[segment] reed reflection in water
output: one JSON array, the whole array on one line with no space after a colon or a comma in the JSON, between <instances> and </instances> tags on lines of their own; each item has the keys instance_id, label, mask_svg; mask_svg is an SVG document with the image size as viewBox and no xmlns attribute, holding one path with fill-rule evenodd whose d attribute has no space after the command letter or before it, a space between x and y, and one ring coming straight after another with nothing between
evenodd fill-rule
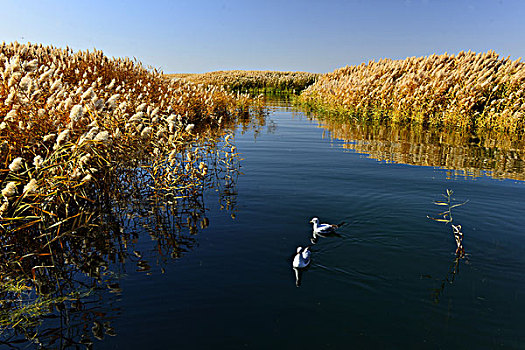
<instances>
[{"instance_id":1,"label":"reed reflection in water","mask_svg":"<svg viewBox=\"0 0 525 350\"><path fill-rule=\"evenodd\" d=\"M0 243L4 249L0 258L0 345L14 348L32 346L47 348L68 348L72 346L92 346L95 342L119 333L112 325L120 313L118 302L122 289L120 280L130 269L143 274L163 273L170 260L179 258L197 246L197 233L210 225L205 193L215 191L221 210L234 218L236 209L237 179L240 172L240 162L231 131L235 124L221 131L207 131L206 141L190 143L174 160L182 164L187 164L185 170L196 174L191 186L182 186L176 191L165 191L139 167L120 169L119 182L102 195L100 202L93 203L84 225L65 235L58 232L52 234L58 239L43 246L59 245L60 249L34 253L37 248L25 241L22 234L18 240L13 236L0 235ZM261 116L257 119L239 120L242 132L254 131L264 126L265 118ZM199 161L188 162L189 154Z\"/></svg>"},{"instance_id":2,"label":"reed reflection in water","mask_svg":"<svg viewBox=\"0 0 525 350\"><path fill-rule=\"evenodd\" d=\"M519 180L525 180L525 170L523 162L525 151L525 142L521 135L508 135L500 133L490 133L478 135L473 135L468 133L440 131L440 130L424 128L420 126L407 126L349 121L327 118L321 121L319 126L328 130L330 138L344 140L343 148L350 149L381 161L412 165L437 167L452 170L454 176L475 177L486 175L496 178L505 178Z\"/></svg>"}]
</instances>

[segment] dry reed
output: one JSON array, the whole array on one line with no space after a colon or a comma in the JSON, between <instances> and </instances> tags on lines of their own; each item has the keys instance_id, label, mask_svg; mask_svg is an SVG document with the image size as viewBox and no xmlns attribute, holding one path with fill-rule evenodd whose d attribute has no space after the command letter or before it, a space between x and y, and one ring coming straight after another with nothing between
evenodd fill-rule
<instances>
[{"instance_id":1,"label":"dry reed","mask_svg":"<svg viewBox=\"0 0 525 350\"><path fill-rule=\"evenodd\" d=\"M317 73L299 72L258 71L250 71L235 70L231 71L218 71L199 74L172 74L167 77L183 79L199 84L219 86L232 91L263 93L298 93L316 81L319 76Z\"/></svg>"},{"instance_id":2,"label":"dry reed","mask_svg":"<svg viewBox=\"0 0 525 350\"><path fill-rule=\"evenodd\" d=\"M115 210L120 206L125 208L133 193L153 194L158 198L170 196L173 206L183 199L201 195L214 168L229 167L235 155L235 149L230 145L221 153L212 147L220 141L209 130L228 125L237 117L245 119L251 109L261 112L260 106L247 96L229 93L218 87L204 87L185 81L166 81L161 72L148 70L139 63L126 59L108 59L101 51L75 53L71 50L29 44L3 43L0 48L0 239L3 249L0 255L0 277L6 274L16 274L35 281L51 267L56 268L54 258L70 249L70 238L89 234L107 213L101 207Z\"/></svg>"},{"instance_id":3,"label":"dry reed","mask_svg":"<svg viewBox=\"0 0 525 350\"><path fill-rule=\"evenodd\" d=\"M198 137L193 129L208 125L219 125L236 116L248 112L250 102L247 96L231 94L218 87L204 87L180 80L166 83L161 72L145 70L140 63L125 59L108 59L101 51L73 53L70 49L60 49L38 45L4 44L0 45L0 136L0 188L2 192L0 220L0 228L5 231L12 231L38 224L43 228L57 224L71 215L72 202L78 203L92 200L91 188L103 182L115 180L109 175L125 165L145 165L156 170L160 166L171 171L171 179L156 177L165 186L178 186L177 180L181 178L180 170L185 164L164 164L171 152L182 152L188 139Z\"/></svg>"},{"instance_id":4,"label":"dry reed","mask_svg":"<svg viewBox=\"0 0 525 350\"><path fill-rule=\"evenodd\" d=\"M477 54L469 51L453 55L446 54L423 57L410 57L404 60L383 59L376 62L341 68L320 77L317 82L301 93L300 102L316 109L329 111L365 119L389 119L395 122L405 122L471 129L492 129L507 132L523 132L525 124L525 65L518 60L502 59L493 51L481 54Z\"/></svg>"},{"instance_id":5,"label":"dry reed","mask_svg":"<svg viewBox=\"0 0 525 350\"><path fill-rule=\"evenodd\" d=\"M32 44L15 43L0 44L0 247L0 294L4 302L0 308L0 328L33 323L27 313L39 306L66 298L84 275L96 278L99 284L103 278L101 270L116 260L126 259L126 242L131 241L124 229L127 221L137 222L141 216L154 217L158 244L176 257L184 249L183 236L173 237L173 229L184 227L192 234L207 225L202 199L203 190L210 187L218 188L217 179L224 181L225 191L232 191L237 164L236 151L230 132L233 123L239 118L248 128L250 112L263 113L260 102L245 95L230 93L220 87L199 85L183 80L167 81L160 71L146 69L138 62L126 58L108 59L101 51L81 52ZM225 208L233 210L232 201L225 196ZM34 291L44 299L33 301ZM15 284L22 287L18 290L10 290Z\"/></svg>"}]
</instances>

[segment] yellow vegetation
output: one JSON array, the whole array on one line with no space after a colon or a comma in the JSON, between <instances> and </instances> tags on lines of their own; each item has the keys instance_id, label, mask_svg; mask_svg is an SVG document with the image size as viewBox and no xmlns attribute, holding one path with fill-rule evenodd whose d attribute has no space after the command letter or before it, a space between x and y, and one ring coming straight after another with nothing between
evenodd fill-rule
<instances>
[{"instance_id":1,"label":"yellow vegetation","mask_svg":"<svg viewBox=\"0 0 525 350\"><path fill-rule=\"evenodd\" d=\"M232 91L253 92L282 92L297 93L303 90L308 86L314 83L320 74L304 72L289 72L267 71L250 71L235 70L231 71L218 71L199 74L172 74L167 77L184 79L199 84L220 86Z\"/></svg>"},{"instance_id":2,"label":"yellow vegetation","mask_svg":"<svg viewBox=\"0 0 525 350\"><path fill-rule=\"evenodd\" d=\"M207 142L199 132L204 127L223 125L233 118L248 113L252 100L243 95L235 95L215 86L199 86L184 80L173 80L167 83L161 72L145 70L140 63L125 59L108 59L101 51L75 53L70 50L29 44L3 43L0 47L0 200L0 231L14 232L34 227L40 230L51 229L64 233L66 225L71 232L88 222L89 214L85 207L99 200L105 190L111 189L117 194L125 176L139 167L143 169L140 182L157 190L196 189L207 173L206 150L189 141Z\"/></svg>"},{"instance_id":3,"label":"yellow vegetation","mask_svg":"<svg viewBox=\"0 0 525 350\"><path fill-rule=\"evenodd\" d=\"M322 76L301 94L300 101L315 108L360 117L376 119L389 119L396 122L414 122L422 124L466 128L487 128L510 132L523 132L525 122L525 64L518 60L502 59L493 51L482 54L478 54L468 51L453 55L444 54L425 57L410 57L404 60L383 59L376 62L341 68Z\"/></svg>"},{"instance_id":4,"label":"yellow vegetation","mask_svg":"<svg viewBox=\"0 0 525 350\"><path fill-rule=\"evenodd\" d=\"M197 85L185 80L167 80L161 72L146 70L140 63L126 59L108 59L101 51L82 52L30 44L2 43L0 47L0 247L0 296L3 302L0 308L0 330L20 326L23 333L40 322L40 316L49 312L51 306L69 299L72 310L82 302L76 289L85 275L100 283L113 284L103 271L116 259L122 262L126 259L127 245L134 237L123 228L140 223L152 228L150 234L162 255L180 256L193 242L179 233L183 230L191 235L208 225L202 191L210 187L223 192L221 207L233 212L234 202L230 199L239 167L231 129L240 120L245 128L251 126L250 111L265 116L259 100L228 92L221 87Z\"/></svg>"}]
</instances>

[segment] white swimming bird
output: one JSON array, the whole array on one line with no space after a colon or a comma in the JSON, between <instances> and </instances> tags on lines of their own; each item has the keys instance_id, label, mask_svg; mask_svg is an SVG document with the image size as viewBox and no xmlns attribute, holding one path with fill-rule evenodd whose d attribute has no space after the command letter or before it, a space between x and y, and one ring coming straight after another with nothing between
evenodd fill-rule
<instances>
[{"instance_id":1,"label":"white swimming bird","mask_svg":"<svg viewBox=\"0 0 525 350\"><path fill-rule=\"evenodd\" d=\"M297 252L293 260L292 266L295 268L304 268L308 266L310 262L310 258L311 254L309 247L303 248L298 246L297 251Z\"/></svg>"},{"instance_id":2,"label":"white swimming bird","mask_svg":"<svg viewBox=\"0 0 525 350\"><path fill-rule=\"evenodd\" d=\"M338 226L339 225L325 224L327 223L319 224L319 219L315 217L309 222L313 224L313 230L314 234L320 234L333 232Z\"/></svg>"}]
</instances>

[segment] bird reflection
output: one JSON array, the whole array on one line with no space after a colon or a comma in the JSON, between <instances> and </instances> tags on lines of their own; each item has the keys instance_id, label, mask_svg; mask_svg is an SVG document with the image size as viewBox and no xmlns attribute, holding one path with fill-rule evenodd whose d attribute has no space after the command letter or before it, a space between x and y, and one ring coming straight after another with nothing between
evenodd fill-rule
<instances>
[{"instance_id":1,"label":"bird reflection","mask_svg":"<svg viewBox=\"0 0 525 350\"><path fill-rule=\"evenodd\" d=\"M314 231L313 232L312 237L309 241L313 244L317 244L319 239L319 238L338 237L342 237L341 235L334 231L329 232L325 233L318 233Z\"/></svg>"},{"instance_id":2,"label":"bird reflection","mask_svg":"<svg viewBox=\"0 0 525 350\"><path fill-rule=\"evenodd\" d=\"M301 285L302 279L304 272L308 270L310 267L310 265L306 266L308 267L300 268L293 268L295 275L296 282L296 286L299 287Z\"/></svg>"}]
</instances>

